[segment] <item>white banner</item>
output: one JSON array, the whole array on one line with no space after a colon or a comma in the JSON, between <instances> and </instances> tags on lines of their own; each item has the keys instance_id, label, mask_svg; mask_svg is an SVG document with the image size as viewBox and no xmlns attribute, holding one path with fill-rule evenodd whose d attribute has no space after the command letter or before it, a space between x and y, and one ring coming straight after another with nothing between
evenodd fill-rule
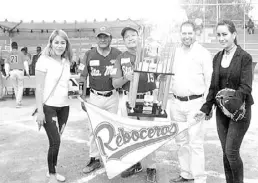
<instances>
[{"instance_id":1,"label":"white banner","mask_svg":"<svg viewBox=\"0 0 258 183\"><path fill-rule=\"evenodd\" d=\"M86 102L82 102L82 106L83 110L87 112L96 141L98 149L103 161L107 174L108 178L111 179L141 160L153 152L187 128L187 126L182 126L180 123L180 129L177 124L170 121L152 121L136 120L124 117L114 114L108 112L90 104Z\"/></svg>"}]
</instances>

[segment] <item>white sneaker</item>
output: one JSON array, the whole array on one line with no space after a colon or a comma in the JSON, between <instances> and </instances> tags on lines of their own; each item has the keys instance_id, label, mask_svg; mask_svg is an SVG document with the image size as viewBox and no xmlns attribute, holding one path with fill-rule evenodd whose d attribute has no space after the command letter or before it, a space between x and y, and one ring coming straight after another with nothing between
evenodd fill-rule
<instances>
[{"instance_id":1,"label":"white sneaker","mask_svg":"<svg viewBox=\"0 0 258 183\"><path fill-rule=\"evenodd\" d=\"M22 104L21 103L17 103L16 106L16 108L21 108L22 106Z\"/></svg>"},{"instance_id":2,"label":"white sneaker","mask_svg":"<svg viewBox=\"0 0 258 183\"><path fill-rule=\"evenodd\" d=\"M55 175L57 180L61 182L64 182L66 179L64 176L57 173ZM46 175L49 179L50 176L48 171Z\"/></svg>"}]
</instances>

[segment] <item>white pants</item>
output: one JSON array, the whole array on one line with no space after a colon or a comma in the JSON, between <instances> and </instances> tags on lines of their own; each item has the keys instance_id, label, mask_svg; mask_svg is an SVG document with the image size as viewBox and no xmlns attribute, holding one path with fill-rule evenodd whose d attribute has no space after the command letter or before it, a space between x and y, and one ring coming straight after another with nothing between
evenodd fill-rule
<instances>
[{"instance_id":1,"label":"white pants","mask_svg":"<svg viewBox=\"0 0 258 183\"><path fill-rule=\"evenodd\" d=\"M191 126L195 121L194 116L200 109L204 101L203 97L196 99L188 101L181 101L174 98L170 100L170 114L171 120L176 121L180 124L181 123L187 123L187 126L190 126L186 134L187 135L180 135L175 138L176 142L179 146L178 153L178 158L181 170L181 174L180 174L183 178L190 179L194 179L194 183L206 183L205 163L204 148L204 137L205 131L203 121L200 122L195 125Z\"/></svg>"},{"instance_id":2,"label":"white pants","mask_svg":"<svg viewBox=\"0 0 258 183\"><path fill-rule=\"evenodd\" d=\"M154 152L145 157L142 161L145 165L146 163L147 168L155 168L156 170L156 151L154 151ZM128 101L128 95L123 95L121 99L121 100L120 104L121 103L120 107L121 111L119 111L123 117L127 117L133 119L137 119L137 117L132 116L128 116L127 114L126 105L126 101ZM139 121L140 120L153 121L156 119L152 117L140 117Z\"/></svg>"},{"instance_id":3,"label":"white pants","mask_svg":"<svg viewBox=\"0 0 258 183\"><path fill-rule=\"evenodd\" d=\"M119 104L119 96L118 92L116 92L110 96L108 97L103 96L95 94L91 92L90 95L88 102L99 107L100 108L115 114L117 113ZM99 153L94 136L92 132L92 130L90 127L90 134L89 138L90 138L89 156L92 157L99 158Z\"/></svg>"},{"instance_id":4,"label":"white pants","mask_svg":"<svg viewBox=\"0 0 258 183\"><path fill-rule=\"evenodd\" d=\"M21 103L23 95L23 90L24 86L23 88L24 71L23 70L19 70L15 69L10 71L10 78L15 94L16 98L16 102L17 104Z\"/></svg>"}]
</instances>

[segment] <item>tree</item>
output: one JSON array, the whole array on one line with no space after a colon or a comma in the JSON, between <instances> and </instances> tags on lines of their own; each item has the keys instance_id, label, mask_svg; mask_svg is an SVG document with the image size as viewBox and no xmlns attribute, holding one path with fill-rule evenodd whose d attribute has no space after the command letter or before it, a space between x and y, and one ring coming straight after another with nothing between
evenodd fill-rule
<instances>
[{"instance_id":1,"label":"tree","mask_svg":"<svg viewBox=\"0 0 258 183\"><path fill-rule=\"evenodd\" d=\"M183 8L185 9L189 19L191 20L195 20L197 18L205 19L206 25L212 24L216 24L218 19L229 19L235 21L236 24L243 24L244 16L244 12L246 17L245 16L246 21L248 20L248 16L247 15L250 11L253 8L251 3L246 0L183 0L183 4L184 4ZM185 5L188 4L190 5Z\"/></svg>"}]
</instances>

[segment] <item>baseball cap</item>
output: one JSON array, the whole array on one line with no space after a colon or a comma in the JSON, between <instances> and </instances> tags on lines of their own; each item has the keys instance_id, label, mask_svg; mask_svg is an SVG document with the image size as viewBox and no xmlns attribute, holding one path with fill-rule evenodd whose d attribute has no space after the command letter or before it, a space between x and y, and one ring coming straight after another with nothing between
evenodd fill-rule
<instances>
[{"instance_id":1,"label":"baseball cap","mask_svg":"<svg viewBox=\"0 0 258 183\"><path fill-rule=\"evenodd\" d=\"M128 27L123 28L121 32L121 36L124 37L125 32L128 30L132 30L137 32L138 34L138 31L134 28L130 26L126 26Z\"/></svg>"},{"instance_id":2,"label":"baseball cap","mask_svg":"<svg viewBox=\"0 0 258 183\"><path fill-rule=\"evenodd\" d=\"M109 28L105 27L101 27L97 30L97 34L96 37L97 37L101 34L108 35L106 36L111 36L111 32Z\"/></svg>"}]
</instances>

